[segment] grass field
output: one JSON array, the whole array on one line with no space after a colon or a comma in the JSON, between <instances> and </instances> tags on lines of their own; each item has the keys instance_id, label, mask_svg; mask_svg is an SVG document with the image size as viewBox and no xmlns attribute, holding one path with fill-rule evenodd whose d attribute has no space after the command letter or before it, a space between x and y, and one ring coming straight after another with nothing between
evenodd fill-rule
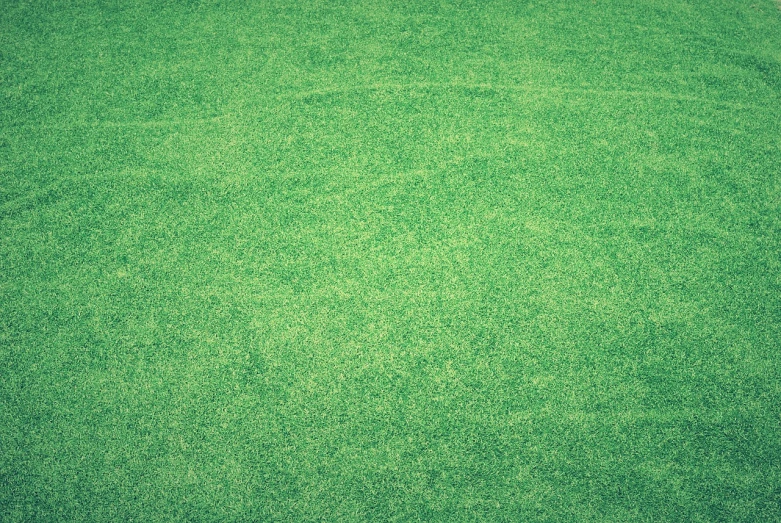
<instances>
[{"instance_id":1,"label":"grass field","mask_svg":"<svg viewBox=\"0 0 781 523\"><path fill-rule=\"evenodd\" d=\"M781 10L775 0L530 2L524 1L158 1L0 1L0 521L781 521Z\"/></svg>"}]
</instances>

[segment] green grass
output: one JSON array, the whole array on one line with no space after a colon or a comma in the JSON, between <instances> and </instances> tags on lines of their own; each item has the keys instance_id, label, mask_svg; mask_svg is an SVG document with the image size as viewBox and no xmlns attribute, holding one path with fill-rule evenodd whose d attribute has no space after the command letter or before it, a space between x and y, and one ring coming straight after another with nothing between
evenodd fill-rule
<instances>
[{"instance_id":1,"label":"green grass","mask_svg":"<svg viewBox=\"0 0 781 523\"><path fill-rule=\"evenodd\" d=\"M772 0L526 2L263 1L151 1L1 1L0 27L0 521L781 521L781 10Z\"/></svg>"}]
</instances>

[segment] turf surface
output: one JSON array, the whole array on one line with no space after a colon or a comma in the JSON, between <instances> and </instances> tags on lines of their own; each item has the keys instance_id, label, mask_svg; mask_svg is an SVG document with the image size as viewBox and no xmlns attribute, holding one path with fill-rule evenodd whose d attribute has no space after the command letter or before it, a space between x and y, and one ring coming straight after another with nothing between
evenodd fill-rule
<instances>
[{"instance_id":1,"label":"turf surface","mask_svg":"<svg viewBox=\"0 0 781 523\"><path fill-rule=\"evenodd\" d=\"M0 34L0 521L781 521L781 11L772 0L531 2L229 1L113 2L1 0Z\"/></svg>"}]
</instances>

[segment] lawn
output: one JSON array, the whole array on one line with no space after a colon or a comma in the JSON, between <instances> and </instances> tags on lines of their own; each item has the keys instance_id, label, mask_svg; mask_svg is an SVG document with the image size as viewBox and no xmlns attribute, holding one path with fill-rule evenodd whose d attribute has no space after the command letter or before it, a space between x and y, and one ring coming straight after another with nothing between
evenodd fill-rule
<instances>
[{"instance_id":1,"label":"lawn","mask_svg":"<svg viewBox=\"0 0 781 523\"><path fill-rule=\"evenodd\" d=\"M781 10L775 0L497 1L274 0L90 1L0 0L0 520L4 522L333 521L781 521Z\"/></svg>"}]
</instances>

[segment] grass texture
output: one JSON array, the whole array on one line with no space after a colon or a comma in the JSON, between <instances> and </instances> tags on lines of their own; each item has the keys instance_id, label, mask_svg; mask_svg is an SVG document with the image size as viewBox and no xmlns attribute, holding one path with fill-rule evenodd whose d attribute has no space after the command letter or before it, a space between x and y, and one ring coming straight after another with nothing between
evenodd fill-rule
<instances>
[{"instance_id":1,"label":"grass texture","mask_svg":"<svg viewBox=\"0 0 781 523\"><path fill-rule=\"evenodd\" d=\"M0 521L781 521L781 9L771 0L515 1L74 1L1 0L0 34Z\"/></svg>"}]
</instances>

